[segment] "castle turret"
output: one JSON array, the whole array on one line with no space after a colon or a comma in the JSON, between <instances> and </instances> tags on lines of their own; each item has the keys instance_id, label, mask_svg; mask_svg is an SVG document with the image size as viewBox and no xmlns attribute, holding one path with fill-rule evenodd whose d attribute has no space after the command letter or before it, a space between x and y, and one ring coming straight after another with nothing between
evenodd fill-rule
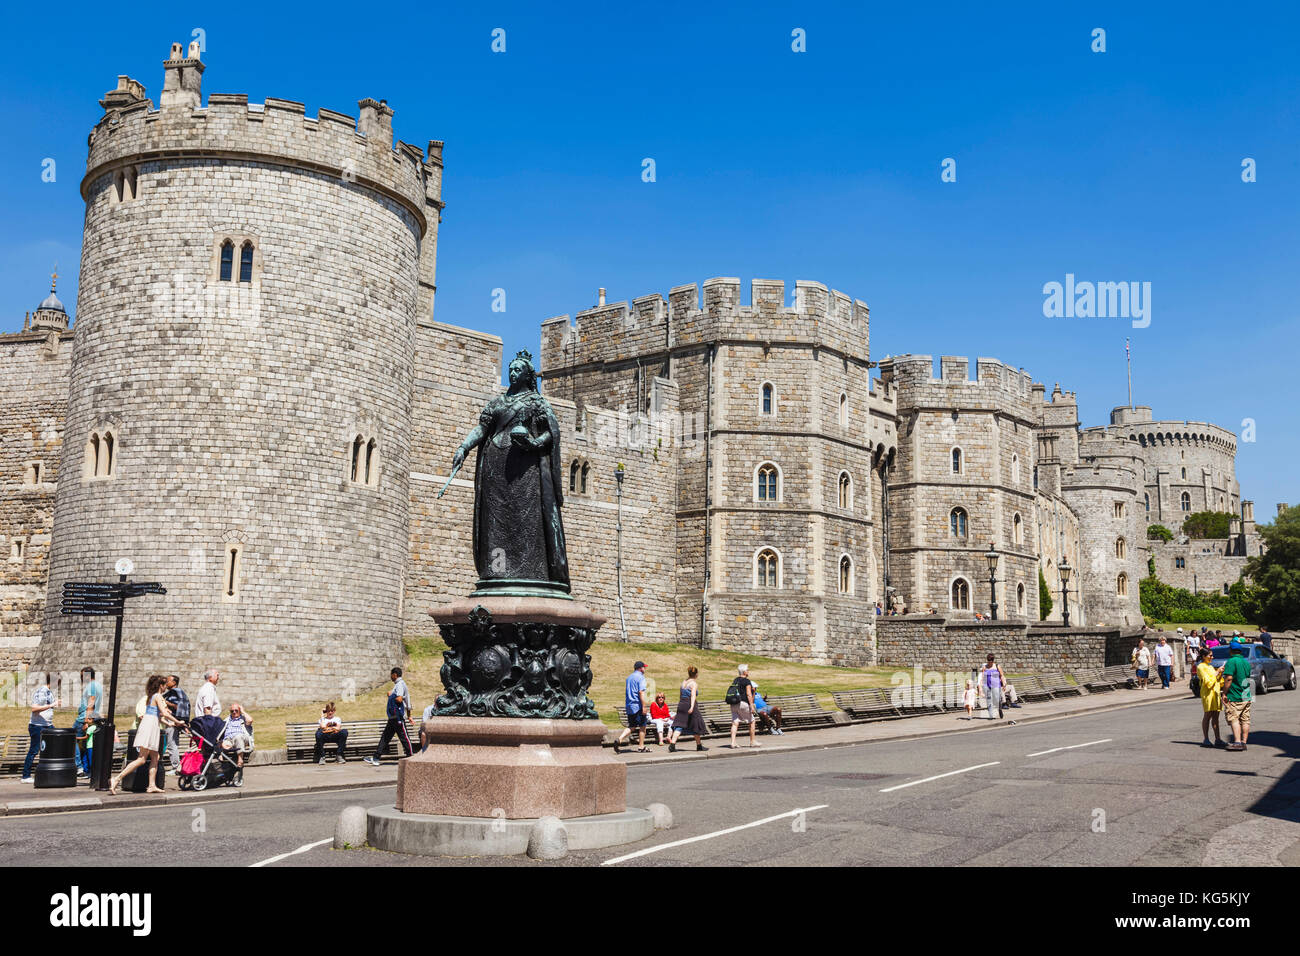
<instances>
[{"instance_id":1,"label":"castle turret","mask_svg":"<svg viewBox=\"0 0 1300 956\"><path fill-rule=\"evenodd\" d=\"M50 293L38 306L36 311L30 320L29 329L35 332L62 332L68 329L69 319L65 309L55 292L57 274L52 276Z\"/></svg>"}]
</instances>

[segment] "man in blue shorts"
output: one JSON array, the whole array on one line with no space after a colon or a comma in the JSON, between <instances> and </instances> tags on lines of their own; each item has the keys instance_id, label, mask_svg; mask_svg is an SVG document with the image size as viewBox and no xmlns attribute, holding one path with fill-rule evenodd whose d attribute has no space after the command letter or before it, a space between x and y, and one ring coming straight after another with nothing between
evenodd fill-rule
<instances>
[{"instance_id":1,"label":"man in blue shorts","mask_svg":"<svg viewBox=\"0 0 1300 956\"><path fill-rule=\"evenodd\" d=\"M648 720L647 691L647 684L645 676L646 664L642 661L637 661L625 684L625 706L627 725L614 744L614 753L620 753L620 745L629 738L634 729L639 731L637 753L649 752L645 745L645 737Z\"/></svg>"}]
</instances>

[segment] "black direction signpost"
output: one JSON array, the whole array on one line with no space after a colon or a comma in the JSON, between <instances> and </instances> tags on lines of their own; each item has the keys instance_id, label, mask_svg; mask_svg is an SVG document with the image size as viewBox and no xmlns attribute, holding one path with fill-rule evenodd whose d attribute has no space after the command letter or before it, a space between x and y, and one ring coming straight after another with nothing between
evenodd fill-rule
<instances>
[{"instance_id":1,"label":"black direction signpost","mask_svg":"<svg viewBox=\"0 0 1300 956\"><path fill-rule=\"evenodd\" d=\"M112 616L116 618L114 645L109 697L105 721L97 732L98 747L107 747L107 756L99 761L99 778L91 782L96 790L105 791L110 787L112 771L112 757L115 735L114 719L121 645L123 615L126 599L146 594L166 594L166 589L156 582L128 582L126 573L120 573L117 583L83 582L64 582L60 612L65 615L96 616ZM119 562L119 567L125 563L128 574L131 566L126 562Z\"/></svg>"}]
</instances>

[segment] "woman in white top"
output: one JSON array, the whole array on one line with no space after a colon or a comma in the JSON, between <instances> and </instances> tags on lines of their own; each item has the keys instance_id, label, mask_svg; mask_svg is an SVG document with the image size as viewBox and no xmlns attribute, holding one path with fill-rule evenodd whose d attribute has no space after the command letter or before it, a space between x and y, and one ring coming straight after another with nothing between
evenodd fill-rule
<instances>
[{"instance_id":1,"label":"woman in white top","mask_svg":"<svg viewBox=\"0 0 1300 956\"><path fill-rule=\"evenodd\" d=\"M147 681L146 692L147 706L136 730L134 741L139 756L124 767L117 777L111 781L110 793L117 794L122 780L127 774L148 763L148 793L160 793L164 790L154 785L160 757L161 727L181 724L171 713L170 709L161 692L167 681L162 675L153 675ZM111 746L111 742L104 744Z\"/></svg>"}]
</instances>

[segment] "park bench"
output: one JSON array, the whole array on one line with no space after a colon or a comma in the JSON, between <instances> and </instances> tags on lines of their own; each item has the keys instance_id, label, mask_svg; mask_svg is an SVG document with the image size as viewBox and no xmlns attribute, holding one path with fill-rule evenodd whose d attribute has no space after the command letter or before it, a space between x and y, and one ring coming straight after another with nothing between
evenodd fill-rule
<instances>
[{"instance_id":1,"label":"park bench","mask_svg":"<svg viewBox=\"0 0 1300 956\"><path fill-rule=\"evenodd\" d=\"M1091 669L1089 670L1075 672L1074 677L1077 684L1085 688L1091 693L1099 693L1117 690L1117 683L1106 677L1102 669Z\"/></svg>"},{"instance_id":2,"label":"park bench","mask_svg":"<svg viewBox=\"0 0 1300 956\"><path fill-rule=\"evenodd\" d=\"M628 724L626 706L620 705L615 708L619 718L620 724L623 728L627 728ZM646 731L646 740L654 739L657 732L654 724L647 716ZM665 740L671 731L665 733ZM675 714L675 710L670 712ZM699 703L697 700L697 707Z\"/></svg>"},{"instance_id":3,"label":"park bench","mask_svg":"<svg viewBox=\"0 0 1300 956\"><path fill-rule=\"evenodd\" d=\"M824 709L812 693L792 695L774 695L764 697L769 706L781 709L781 721L782 729L828 726L835 726L835 718L833 712Z\"/></svg>"},{"instance_id":4,"label":"park bench","mask_svg":"<svg viewBox=\"0 0 1300 956\"><path fill-rule=\"evenodd\" d=\"M831 692L837 707L844 711L855 721L896 718L903 715L894 705L891 699L891 691L883 687Z\"/></svg>"},{"instance_id":5,"label":"park bench","mask_svg":"<svg viewBox=\"0 0 1300 956\"><path fill-rule=\"evenodd\" d=\"M912 684L904 686L896 687L886 691L894 705L902 716L912 716L942 712L944 708L941 702L936 702L937 694L933 687L928 689L924 685Z\"/></svg>"},{"instance_id":6,"label":"park bench","mask_svg":"<svg viewBox=\"0 0 1300 956\"><path fill-rule=\"evenodd\" d=\"M1135 670L1130 666L1121 664L1107 667L1103 670L1103 677L1114 682L1117 686L1131 689L1136 687Z\"/></svg>"},{"instance_id":7,"label":"park bench","mask_svg":"<svg viewBox=\"0 0 1300 956\"><path fill-rule=\"evenodd\" d=\"M378 744L386 723L386 719L367 719L343 722L343 727L348 731L347 750L359 757L370 756ZM315 747L315 733L319 723L286 724L286 753L288 762L311 761ZM381 758L405 756L400 743L395 734ZM413 749L419 751L419 725L408 718L406 725ZM326 742L325 756L333 756L336 750L332 742Z\"/></svg>"},{"instance_id":8,"label":"park bench","mask_svg":"<svg viewBox=\"0 0 1300 956\"><path fill-rule=\"evenodd\" d=\"M26 733L21 734L15 733L6 736L0 744L0 772L9 771L20 772L27 752L30 738Z\"/></svg>"},{"instance_id":9,"label":"park bench","mask_svg":"<svg viewBox=\"0 0 1300 956\"><path fill-rule=\"evenodd\" d=\"M725 700L717 701L703 701L697 699L697 705L711 733L719 735L729 735L732 721L731 712L731 707Z\"/></svg>"},{"instance_id":10,"label":"park bench","mask_svg":"<svg viewBox=\"0 0 1300 956\"><path fill-rule=\"evenodd\" d=\"M1078 684L1070 682L1068 678L1061 672L1051 672L1042 675L1041 679L1044 686L1053 698L1071 696L1083 696L1084 692Z\"/></svg>"},{"instance_id":11,"label":"park bench","mask_svg":"<svg viewBox=\"0 0 1300 956\"><path fill-rule=\"evenodd\" d=\"M1024 676L1012 682L1020 700L1032 702L1037 701L1041 702L1053 700L1053 696L1041 677L1035 676Z\"/></svg>"}]
</instances>

